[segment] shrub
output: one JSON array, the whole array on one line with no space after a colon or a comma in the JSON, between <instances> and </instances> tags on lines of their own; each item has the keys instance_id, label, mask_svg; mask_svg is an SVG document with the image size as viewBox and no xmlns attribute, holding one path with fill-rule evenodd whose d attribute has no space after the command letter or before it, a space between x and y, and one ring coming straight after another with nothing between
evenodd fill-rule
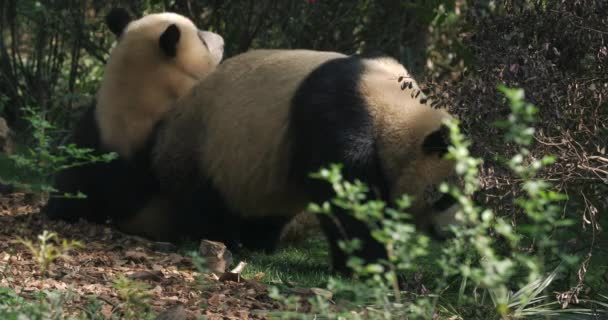
<instances>
[{"instance_id":1,"label":"shrub","mask_svg":"<svg viewBox=\"0 0 608 320\"><path fill-rule=\"evenodd\" d=\"M33 139L30 147L26 147L21 152L7 156L9 161L5 165L2 179L4 183L9 183L20 189L37 192L49 192L55 194L62 191L52 188L52 177L58 172L68 168L96 162L108 162L113 160L118 156L114 153L98 155L92 149L84 148L78 148L75 144L61 145L57 146L56 142L51 135L54 125L45 119L44 115L31 108L26 108L27 114L25 118L31 126ZM86 197L80 193L75 195L69 194L61 194L67 197Z\"/></svg>"}]
</instances>

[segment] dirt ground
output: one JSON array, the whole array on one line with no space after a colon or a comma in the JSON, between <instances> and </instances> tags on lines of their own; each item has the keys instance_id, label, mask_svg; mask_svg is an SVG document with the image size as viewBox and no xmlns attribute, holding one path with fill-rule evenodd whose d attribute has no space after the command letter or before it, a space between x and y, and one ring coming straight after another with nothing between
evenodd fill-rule
<instances>
[{"instance_id":1,"label":"dirt ground","mask_svg":"<svg viewBox=\"0 0 608 320\"><path fill-rule=\"evenodd\" d=\"M151 296L147 300L152 310L160 313L173 308L182 310L168 319L191 319L203 315L211 319L265 319L269 310L276 310L281 307L279 303L269 298L266 286L255 281L238 282L214 280L210 275L202 275L197 272L191 257L178 253L176 247L150 242L143 239L123 234L106 226L85 223L69 224L47 220L39 211L40 203L24 194L0 195L0 286L10 288L26 299L36 300L35 294L43 290L73 291L77 296L64 307L68 313L82 312L88 302L87 296L94 295L102 302L102 312L105 317L119 314L124 303L113 283L121 275L146 283L149 287L148 292ZM31 251L24 245L15 241L19 238L35 241L44 230L54 231L64 238L81 241L86 247L70 251L70 259L60 259L53 263L47 276L42 275ZM206 280L204 287L198 279L200 275Z\"/></svg>"}]
</instances>

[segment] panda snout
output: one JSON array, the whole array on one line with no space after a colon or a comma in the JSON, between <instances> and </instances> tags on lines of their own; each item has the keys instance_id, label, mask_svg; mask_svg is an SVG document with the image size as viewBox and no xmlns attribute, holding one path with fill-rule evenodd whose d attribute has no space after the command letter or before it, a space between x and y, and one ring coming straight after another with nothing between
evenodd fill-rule
<instances>
[{"instance_id":1,"label":"panda snout","mask_svg":"<svg viewBox=\"0 0 608 320\"><path fill-rule=\"evenodd\" d=\"M198 33L199 37L207 47L213 58L215 63L218 64L222 61L224 50L225 43L223 37L218 34L208 31L199 30Z\"/></svg>"}]
</instances>

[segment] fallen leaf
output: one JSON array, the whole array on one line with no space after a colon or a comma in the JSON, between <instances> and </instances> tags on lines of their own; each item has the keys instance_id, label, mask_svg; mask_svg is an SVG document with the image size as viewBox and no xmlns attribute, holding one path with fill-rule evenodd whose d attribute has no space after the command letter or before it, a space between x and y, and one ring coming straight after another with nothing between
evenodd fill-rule
<instances>
[{"instance_id":1,"label":"fallen leaf","mask_svg":"<svg viewBox=\"0 0 608 320\"><path fill-rule=\"evenodd\" d=\"M128 275L126 276L129 278L134 280L161 281L164 279L164 275L162 271L138 271L140 272L135 272Z\"/></svg>"},{"instance_id":2,"label":"fallen leaf","mask_svg":"<svg viewBox=\"0 0 608 320\"><path fill-rule=\"evenodd\" d=\"M148 255L146 253L139 251L128 251L124 253L125 258L126 258L131 260L135 262L142 262L147 260L148 259Z\"/></svg>"},{"instance_id":3,"label":"fallen leaf","mask_svg":"<svg viewBox=\"0 0 608 320\"><path fill-rule=\"evenodd\" d=\"M247 266L247 263L242 261L238 263L238 264L235 268L231 270L231 273L235 273L239 274L243 272L245 267Z\"/></svg>"},{"instance_id":4,"label":"fallen leaf","mask_svg":"<svg viewBox=\"0 0 608 320\"><path fill-rule=\"evenodd\" d=\"M183 306L184 305L178 305L174 307L173 307L158 315L159 316L155 319L158 320L183 320L194 319L194 316L187 311Z\"/></svg>"},{"instance_id":5,"label":"fallen leaf","mask_svg":"<svg viewBox=\"0 0 608 320\"><path fill-rule=\"evenodd\" d=\"M212 294L212 295L208 300L207 298L207 303L212 306L217 306L220 304L221 300L220 294Z\"/></svg>"},{"instance_id":6,"label":"fallen leaf","mask_svg":"<svg viewBox=\"0 0 608 320\"><path fill-rule=\"evenodd\" d=\"M230 281L238 283L241 282L241 278L240 273L229 272L225 272L227 273L223 273L219 278L219 281L222 282Z\"/></svg>"}]
</instances>

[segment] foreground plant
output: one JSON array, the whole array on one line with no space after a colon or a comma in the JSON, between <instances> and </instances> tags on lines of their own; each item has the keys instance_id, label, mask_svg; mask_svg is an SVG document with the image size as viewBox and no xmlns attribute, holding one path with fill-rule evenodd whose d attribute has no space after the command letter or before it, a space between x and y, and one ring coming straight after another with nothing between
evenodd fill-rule
<instances>
[{"instance_id":1,"label":"foreground plant","mask_svg":"<svg viewBox=\"0 0 608 320\"><path fill-rule=\"evenodd\" d=\"M144 319L152 317L150 304L150 300L152 296L149 291L149 286L145 283L130 279L124 276L121 276L113 281L113 286L117 291L117 293L122 302L118 307L122 319Z\"/></svg>"},{"instance_id":2,"label":"foreground plant","mask_svg":"<svg viewBox=\"0 0 608 320\"><path fill-rule=\"evenodd\" d=\"M44 290L34 294L33 301L27 300L21 297L11 289L4 287L0 287L0 319L15 320L27 319L30 320L50 320L73 319L102 319L99 317L87 317L84 315L67 318L65 306L68 302L72 302L78 297L73 291L62 292Z\"/></svg>"},{"instance_id":3,"label":"foreground plant","mask_svg":"<svg viewBox=\"0 0 608 320\"><path fill-rule=\"evenodd\" d=\"M453 186L443 185L441 189L458 199L462 206L459 218L463 225L451 228L456 238L447 243L439 264L444 273L438 282L438 288L449 286L447 279L454 276L460 278L457 307L464 310L490 301L493 307L487 316L508 319L516 319L553 314L574 314L583 315L593 313L588 309L576 309L560 310L560 304L546 292L564 266L576 262L576 257L565 253L554 238L557 230L571 225L572 221L560 218L566 196L552 191L552 185L536 177L538 172L555 161L554 157L546 156L541 159L533 159L528 148L533 141L535 116L539 110L533 105L524 101L524 91L499 86L499 90L504 94L512 112L506 120L496 124L505 130L505 143L513 143L519 147L519 152L505 162L521 182L522 195L515 200L524 215L524 222L514 227L511 222L496 216L491 210L478 207L472 200L472 196L479 189L477 168L482 162L470 156L464 139L456 123L448 123L453 143L449 150L449 156L457 162L456 169L464 182L464 188L460 189ZM557 257L562 263L549 263Z\"/></svg>"},{"instance_id":4,"label":"foreground plant","mask_svg":"<svg viewBox=\"0 0 608 320\"><path fill-rule=\"evenodd\" d=\"M36 243L19 237L16 241L27 247L38 267L39 272L44 276L48 275L49 267L59 258L66 260L70 260L71 258L69 252L75 249L82 248L85 246L79 241L63 239L61 240L55 232L51 232L44 230L42 234L38 235L38 242Z\"/></svg>"},{"instance_id":5,"label":"foreground plant","mask_svg":"<svg viewBox=\"0 0 608 320\"><path fill-rule=\"evenodd\" d=\"M354 319L497 319L516 319L545 317L559 315L584 316L606 314L603 310L578 309L561 309L560 304L547 291L554 285L562 265L572 263L575 259L561 250L553 235L560 229L569 226L571 222L560 218L564 195L552 191L550 183L535 178L538 171L554 162L554 158L548 156L541 159L532 159L527 148L532 142L534 116L537 112L536 107L524 101L523 91L499 87L507 99L512 113L500 126L506 130L504 142L519 145L519 152L505 163L521 180L522 195L515 201L525 216L524 223L515 226L474 202L472 197L479 189L478 169L482 161L471 156L468 149L470 143L462 135L456 121L447 122L452 142L447 156L456 161L456 171L463 183L462 189L445 183L440 189L456 198L462 206L457 216L458 224L451 226L452 239L441 244L440 253L432 252L430 240L416 231L406 210L412 200L405 196L398 201L396 209L388 208L384 202L366 199L367 186L358 181L344 181L337 164L316 173L312 177L325 180L333 186L336 196L330 203L312 204L309 209L314 213L332 215L332 205L344 208L371 227L373 237L384 244L388 252L388 260L366 265L356 257L349 259L349 265L363 280L353 284L333 280L328 287L337 296L347 292L348 299L338 303L341 307L333 308L324 300L317 297L309 299L314 312L331 318ZM399 291L398 276L405 275L408 279L429 272L428 265L441 272L415 292ZM357 239L341 242L341 248L350 254L359 246ZM296 312L290 312L287 317L309 318ZM283 299L285 303L297 309L293 299ZM558 257L562 264L549 264ZM274 298L282 298L275 290Z\"/></svg>"},{"instance_id":6,"label":"foreground plant","mask_svg":"<svg viewBox=\"0 0 608 320\"><path fill-rule=\"evenodd\" d=\"M55 129L54 125L45 118L44 114L31 108L24 108L26 115L24 119L31 125L33 139L32 146L27 148L20 153L8 156L14 168L10 173L11 177L3 177L3 182L11 184L21 189L37 192L41 191L56 194L62 190L55 190L50 183L51 179L58 172L73 167L100 162L110 162L118 157L115 153L96 155L93 149L85 148L79 148L74 144L60 145L55 148L51 132ZM64 194L60 196L83 198L87 196L81 193L75 194Z\"/></svg>"}]
</instances>

